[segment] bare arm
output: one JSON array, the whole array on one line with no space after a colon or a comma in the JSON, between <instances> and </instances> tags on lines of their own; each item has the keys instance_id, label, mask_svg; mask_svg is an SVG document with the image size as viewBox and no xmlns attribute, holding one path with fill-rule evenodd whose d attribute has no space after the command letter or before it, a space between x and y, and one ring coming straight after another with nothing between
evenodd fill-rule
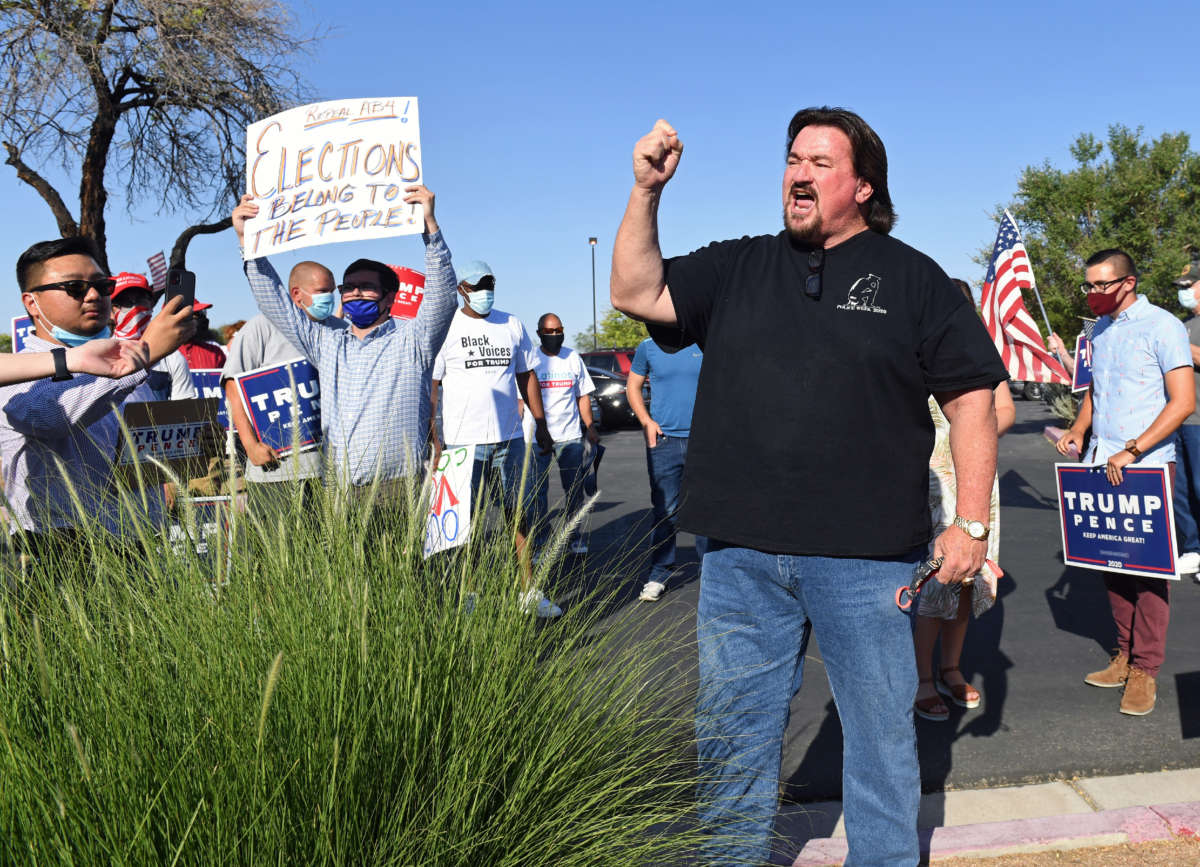
<instances>
[{"instance_id":1,"label":"bare arm","mask_svg":"<svg viewBox=\"0 0 1200 867\"><path fill-rule=\"evenodd\" d=\"M1074 359L1057 333L1052 332L1048 337L1046 341L1047 348L1058 357L1068 374L1074 375L1075 363Z\"/></svg>"},{"instance_id":2,"label":"bare arm","mask_svg":"<svg viewBox=\"0 0 1200 867\"><path fill-rule=\"evenodd\" d=\"M997 421L997 430L998 436L1003 436L1012 426L1015 421L1015 406L1007 382L1001 382L994 391L994 405Z\"/></svg>"},{"instance_id":3,"label":"bare arm","mask_svg":"<svg viewBox=\"0 0 1200 867\"><path fill-rule=\"evenodd\" d=\"M676 315L665 280L662 257L658 236L658 210L663 188L677 168L683 148L676 132L666 121L659 119L651 131L636 143L633 156L634 184L627 207L614 242L610 287L610 299L613 306L635 319L667 325L676 324Z\"/></svg>"},{"instance_id":4,"label":"bare arm","mask_svg":"<svg viewBox=\"0 0 1200 867\"><path fill-rule=\"evenodd\" d=\"M591 404L589 395L580 395L577 400L579 414L584 425L586 433L585 434L588 441L594 445L599 441L599 436L595 421L591 411Z\"/></svg>"},{"instance_id":5,"label":"bare arm","mask_svg":"<svg viewBox=\"0 0 1200 867\"><path fill-rule=\"evenodd\" d=\"M956 506L957 514L970 521L989 523L991 489L996 473L997 445L998 436L992 389L978 388L963 391L940 393L935 395L950 425L949 437L957 488ZM935 540L934 555L943 557L943 564L937 576L942 583L957 583L980 572L988 549L986 540L976 541L958 526L951 526Z\"/></svg>"},{"instance_id":6,"label":"bare arm","mask_svg":"<svg viewBox=\"0 0 1200 867\"><path fill-rule=\"evenodd\" d=\"M1076 452L1082 452L1083 439L1091 426L1092 414L1092 391L1090 387L1083 400L1076 418L1070 427L1056 443L1056 448L1061 455L1070 456L1071 446L1074 445Z\"/></svg>"},{"instance_id":7,"label":"bare arm","mask_svg":"<svg viewBox=\"0 0 1200 867\"><path fill-rule=\"evenodd\" d=\"M631 371L627 377L626 394L629 405L642 427L645 440L648 447L653 449L657 444L658 438L664 435L659 425L653 420L643 399L642 390L646 377Z\"/></svg>"},{"instance_id":8,"label":"bare arm","mask_svg":"<svg viewBox=\"0 0 1200 867\"><path fill-rule=\"evenodd\" d=\"M231 418L242 446L250 462L256 466L274 467L278 462L278 456L272 448L258 439L243 402L235 379L228 379L223 383Z\"/></svg>"},{"instance_id":9,"label":"bare arm","mask_svg":"<svg viewBox=\"0 0 1200 867\"><path fill-rule=\"evenodd\" d=\"M541 387L537 376L531 371L524 371L516 374L519 392L528 408L535 425L535 439L540 449L542 454L549 454L552 449L553 441L549 433L545 417L541 394Z\"/></svg>"}]
</instances>

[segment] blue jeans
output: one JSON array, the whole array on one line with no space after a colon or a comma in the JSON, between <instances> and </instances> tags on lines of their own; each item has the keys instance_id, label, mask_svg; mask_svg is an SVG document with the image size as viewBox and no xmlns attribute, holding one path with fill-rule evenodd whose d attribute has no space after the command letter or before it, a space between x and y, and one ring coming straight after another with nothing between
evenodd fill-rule
<instances>
[{"instance_id":1,"label":"blue jeans","mask_svg":"<svg viewBox=\"0 0 1200 867\"><path fill-rule=\"evenodd\" d=\"M677 515L680 502L680 491L688 444L688 437L663 435L659 437L654 448L646 448L646 455L651 494L653 524L651 548L651 568L648 579L666 585L675 568ZM696 536L696 555L702 559L707 541L704 537Z\"/></svg>"},{"instance_id":2,"label":"blue jeans","mask_svg":"<svg viewBox=\"0 0 1200 867\"><path fill-rule=\"evenodd\" d=\"M584 500L583 481L588 471L591 448L582 437L554 443L553 453L546 455L536 454L536 519L539 544L544 543L549 535L549 527L545 522L548 511L548 496L550 464L553 459L558 466L560 480L564 493L563 522L568 523L580 509ZM578 534L572 532L572 539Z\"/></svg>"},{"instance_id":3,"label":"blue jeans","mask_svg":"<svg viewBox=\"0 0 1200 867\"><path fill-rule=\"evenodd\" d=\"M1200 553L1200 530L1197 523L1197 516L1200 511L1200 425L1182 425L1178 431L1174 495L1174 512L1181 553L1194 552Z\"/></svg>"},{"instance_id":4,"label":"blue jeans","mask_svg":"<svg viewBox=\"0 0 1200 867\"><path fill-rule=\"evenodd\" d=\"M846 865L915 865L920 855L916 824L920 787L912 706L918 684L909 618L894 604L895 589L908 583L924 549L894 560L868 560L771 554L712 542L703 560L697 626L700 665L696 726L699 756L698 814L709 835L705 853L711 864L766 862L778 799L782 743L789 716L789 702L800 687L809 632L815 630L843 729L843 810L849 849Z\"/></svg>"},{"instance_id":5,"label":"blue jeans","mask_svg":"<svg viewBox=\"0 0 1200 867\"><path fill-rule=\"evenodd\" d=\"M526 501L521 492L531 490L536 466L531 456L528 468L524 468L526 445L522 436L504 442L476 445L471 480L472 511L482 507L481 503L488 498L496 498L509 515L515 515L524 522ZM525 485L522 489L523 473ZM447 445L447 449L456 447Z\"/></svg>"}]
</instances>

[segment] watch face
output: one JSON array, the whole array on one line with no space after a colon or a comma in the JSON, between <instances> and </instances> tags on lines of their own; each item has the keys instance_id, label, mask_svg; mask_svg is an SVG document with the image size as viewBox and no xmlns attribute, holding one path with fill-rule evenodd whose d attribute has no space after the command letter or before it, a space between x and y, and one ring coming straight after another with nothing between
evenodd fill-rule
<instances>
[{"instance_id":1,"label":"watch face","mask_svg":"<svg viewBox=\"0 0 1200 867\"><path fill-rule=\"evenodd\" d=\"M985 528L981 521L969 521L967 528L969 535L976 539L979 539L983 537L985 532Z\"/></svg>"}]
</instances>

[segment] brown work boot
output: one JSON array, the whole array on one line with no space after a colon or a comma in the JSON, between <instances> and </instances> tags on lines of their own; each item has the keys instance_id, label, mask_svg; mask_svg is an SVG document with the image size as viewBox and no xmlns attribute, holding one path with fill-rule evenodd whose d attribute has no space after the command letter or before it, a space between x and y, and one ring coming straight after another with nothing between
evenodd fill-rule
<instances>
[{"instance_id":1,"label":"brown work boot","mask_svg":"<svg viewBox=\"0 0 1200 867\"><path fill-rule=\"evenodd\" d=\"M1140 669L1131 666L1128 670L1128 675L1119 712L1130 715L1147 715L1153 710L1156 699L1156 683L1155 679Z\"/></svg>"},{"instance_id":2,"label":"brown work boot","mask_svg":"<svg viewBox=\"0 0 1200 867\"><path fill-rule=\"evenodd\" d=\"M1099 687L1120 687L1124 685L1129 674L1129 658L1126 653L1118 651L1110 660L1108 666L1103 670L1088 674L1085 678L1085 683Z\"/></svg>"}]
</instances>

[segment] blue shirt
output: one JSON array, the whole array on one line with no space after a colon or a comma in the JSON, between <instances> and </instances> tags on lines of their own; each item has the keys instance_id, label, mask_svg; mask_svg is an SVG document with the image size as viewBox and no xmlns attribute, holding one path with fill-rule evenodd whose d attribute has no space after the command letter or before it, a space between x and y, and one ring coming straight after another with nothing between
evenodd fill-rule
<instances>
[{"instance_id":1,"label":"blue shirt","mask_svg":"<svg viewBox=\"0 0 1200 867\"><path fill-rule=\"evenodd\" d=\"M310 319L290 298L287 290L266 257L246 260L243 267L260 310L318 370L321 387L322 443L333 469L325 481L343 484L362 485L404 477L420 470L429 431L431 370L456 308L457 282L448 249L440 232L424 236L426 276L424 296L416 318L410 320L390 318L360 339L348 329L332 329Z\"/></svg>"},{"instance_id":2,"label":"blue shirt","mask_svg":"<svg viewBox=\"0 0 1200 867\"><path fill-rule=\"evenodd\" d=\"M646 339L637 347L630 372L649 378L651 393L651 417L667 436L689 437L692 416L703 355L698 346L691 345L675 353L666 353L650 339Z\"/></svg>"},{"instance_id":3,"label":"blue shirt","mask_svg":"<svg viewBox=\"0 0 1200 867\"><path fill-rule=\"evenodd\" d=\"M1125 443L1145 432L1167 404L1164 373L1177 368L1192 366L1188 337L1184 324L1170 313L1149 303L1145 296L1139 295L1136 302L1117 316L1100 316L1093 333L1092 366L1093 438L1088 460L1093 463L1103 461L1125 447ZM1175 438L1173 434L1137 460L1143 464L1161 465L1175 460Z\"/></svg>"}]
</instances>

